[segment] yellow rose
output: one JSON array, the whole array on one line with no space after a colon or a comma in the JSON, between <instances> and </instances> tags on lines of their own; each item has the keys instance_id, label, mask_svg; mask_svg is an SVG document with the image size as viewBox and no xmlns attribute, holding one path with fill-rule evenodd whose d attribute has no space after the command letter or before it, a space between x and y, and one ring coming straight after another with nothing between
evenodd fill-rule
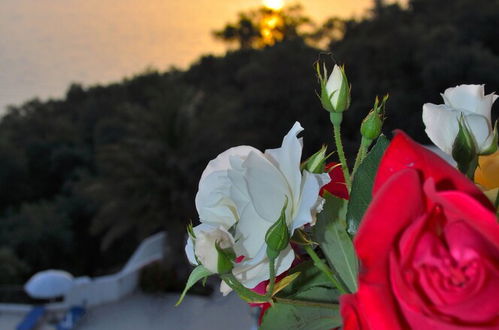
<instances>
[{"instance_id":1,"label":"yellow rose","mask_svg":"<svg viewBox=\"0 0 499 330\"><path fill-rule=\"evenodd\" d=\"M479 185L485 194L493 204L497 205L498 200L499 188L499 150L493 154L486 156L479 156L479 166L475 172L475 183Z\"/></svg>"},{"instance_id":2,"label":"yellow rose","mask_svg":"<svg viewBox=\"0 0 499 330\"><path fill-rule=\"evenodd\" d=\"M480 185L484 187L487 191L495 188L499 188L499 150L493 154L486 156L479 156L479 165L475 173L475 182Z\"/></svg>"}]
</instances>

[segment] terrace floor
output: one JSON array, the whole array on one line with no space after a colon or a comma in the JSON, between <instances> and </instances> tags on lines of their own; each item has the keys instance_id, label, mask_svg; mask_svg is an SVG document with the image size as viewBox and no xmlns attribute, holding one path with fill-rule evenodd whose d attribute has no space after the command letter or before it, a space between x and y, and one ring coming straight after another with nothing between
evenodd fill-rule
<instances>
[{"instance_id":1,"label":"terrace floor","mask_svg":"<svg viewBox=\"0 0 499 330\"><path fill-rule=\"evenodd\" d=\"M148 295L138 292L126 297L119 301L94 307L88 310L86 314L76 326L74 330L136 330L140 329L155 330L194 330L198 329L207 330L215 329L234 330L251 330L256 329L256 319L257 309L251 308L233 293L226 297L217 292L210 297L188 295L179 307L173 307L178 298L178 294L168 294ZM0 315L0 329L13 329L22 320L22 315L10 315L6 313ZM54 325L47 324L42 326L39 330L54 330Z\"/></svg>"}]
</instances>

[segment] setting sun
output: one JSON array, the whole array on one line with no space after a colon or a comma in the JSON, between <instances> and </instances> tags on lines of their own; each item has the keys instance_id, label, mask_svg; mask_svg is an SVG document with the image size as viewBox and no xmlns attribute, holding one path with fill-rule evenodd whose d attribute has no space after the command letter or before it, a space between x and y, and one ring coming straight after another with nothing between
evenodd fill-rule
<instances>
[{"instance_id":1,"label":"setting sun","mask_svg":"<svg viewBox=\"0 0 499 330\"><path fill-rule=\"evenodd\" d=\"M278 10L282 9L284 6L284 0L263 0L263 5L269 9Z\"/></svg>"}]
</instances>

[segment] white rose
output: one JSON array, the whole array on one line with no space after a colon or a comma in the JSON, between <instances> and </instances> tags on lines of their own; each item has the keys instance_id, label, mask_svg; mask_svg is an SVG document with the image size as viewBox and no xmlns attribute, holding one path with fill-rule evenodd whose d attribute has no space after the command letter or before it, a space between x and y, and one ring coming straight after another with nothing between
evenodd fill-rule
<instances>
[{"instance_id":1,"label":"white rose","mask_svg":"<svg viewBox=\"0 0 499 330\"><path fill-rule=\"evenodd\" d=\"M426 127L425 131L433 143L447 154L452 154L452 148L459 129L458 121L462 116L475 139L476 147L479 152L484 152L490 147L494 137L491 121L491 111L492 105L498 96L493 93L486 95L484 93L484 85L460 85L453 88L446 89L442 96L445 104L437 105L429 103L423 105L423 121Z\"/></svg>"},{"instance_id":2,"label":"white rose","mask_svg":"<svg viewBox=\"0 0 499 330\"><path fill-rule=\"evenodd\" d=\"M300 163L302 151L302 139L296 137L303 129L297 121L284 139L280 148L266 150L264 154L251 146L241 146L232 148L222 153L208 164L201 177L195 202L202 223L214 226L222 226L235 235L234 251L242 260L234 266L233 273L245 287L252 288L261 282L269 279L269 265L266 253L265 235L270 226L278 219L286 198L289 202L286 211L286 219L291 235L295 229L314 222L317 211L322 202L319 193L320 188L329 182L329 174L313 174L306 171L302 174L300 170ZM276 271L278 275L289 269L295 256L290 244L276 260ZM222 284L222 292L226 293L231 290Z\"/></svg>"},{"instance_id":3,"label":"white rose","mask_svg":"<svg viewBox=\"0 0 499 330\"><path fill-rule=\"evenodd\" d=\"M193 265L197 265L198 261L207 269L213 273L218 273L218 252L215 245L217 244L222 249L228 249L234 247L234 240L231 234L222 226L215 226L208 224L200 224L193 229L196 238L193 240L190 236L185 249L188 259Z\"/></svg>"}]
</instances>

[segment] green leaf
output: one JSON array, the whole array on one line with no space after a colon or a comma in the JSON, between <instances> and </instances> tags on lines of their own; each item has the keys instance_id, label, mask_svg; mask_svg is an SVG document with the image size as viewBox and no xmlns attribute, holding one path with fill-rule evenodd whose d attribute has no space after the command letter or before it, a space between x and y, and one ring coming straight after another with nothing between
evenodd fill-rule
<instances>
[{"instance_id":1,"label":"green leaf","mask_svg":"<svg viewBox=\"0 0 499 330\"><path fill-rule=\"evenodd\" d=\"M312 245L313 243L310 238L308 234L302 229L296 229L294 232L293 236L291 238L291 242L300 245Z\"/></svg>"},{"instance_id":2,"label":"green leaf","mask_svg":"<svg viewBox=\"0 0 499 330\"><path fill-rule=\"evenodd\" d=\"M318 330L335 328L341 325L341 318L338 311L339 292L331 286L330 282L324 274L320 270L313 266L313 261L306 261L293 268L289 272L290 276L297 274L301 274L276 295L277 302L266 312L260 329L313 329ZM283 299L287 300L287 303L282 302ZM297 304L289 304L294 301Z\"/></svg>"},{"instance_id":3,"label":"green leaf","mask_svg":"<svg viewBox=\"0 0 499 330\"><path fill-rule=\"evenodd\" d=\"M203 266L201 265L200 265L193 269L188 279L185 287L180 297L175 306L176 306L180 305L189 289L200 280L205 278L213 274Z\"/></svg>"},{"instance_id":4,"label":"green leaf","mask_svg":"<svg viewBox=\"0 0 499 330\"><path fill-rule=\"evenodd\" d=\"M356 234L362 218L372 199L372 190L379 163L390 141L382 134L364 160L359 166L355 174L351 190L346 218L348 229L348 233L352 235Z\"/></svg>"},{"instance_id":5,"label":"green leaf","mask_svg":"<svg viewBox=\"0 0 499 330\"><path fill-rule=\"evenodd\" d=\"M310 260L302 263L290 270L289 273L291 275L297 273L301 275L279 293L279 297L293 299L330 303L338 302L339 292L331 286L331 282L324 273L314 266L314 262Z\"/></svg>"},{"instance_id":6,"label":"green leaf","mask_svg":"<svg viewBox=\"0 0 499 330\"><path fill-rule=\"evenodd\" d=\"M298 277L299 277L301 273L297 272L295 272L285 277L275 284L274 291L273 289L272 296L273 296L280 292L280 291L284 289L288 286Z\"/></svg>"},{"instance_id":7,"label":"green leaf","mask_svg":"<svg viewBox=\"0 0 499 330\"><path fill-rule=\"evenodd\" d=\"M338 308L334 309L311 306L300 306L289 304L279 303L275 303L273 307L267 310L263 318L260 330L275 330L290 329L317 330L330 329L341 326L341 317Z\"/></svg>"},{"instance_id":8,"label":"green leaf","mask_svg":"<svg viewBox=\"0 0 499 330\"><path fill-rule=\"evenodd\" d=\"M346 230L345 216L346 216L347 201L333 196L327 193L324 196L326 200L323 211L318 216L317 223L314 229L314 235L315 239L319 244L329 264L339 276L350 292L355 292L357 289L357 284L358 262L351 239Z\"/></svg>"}]
</instances>

